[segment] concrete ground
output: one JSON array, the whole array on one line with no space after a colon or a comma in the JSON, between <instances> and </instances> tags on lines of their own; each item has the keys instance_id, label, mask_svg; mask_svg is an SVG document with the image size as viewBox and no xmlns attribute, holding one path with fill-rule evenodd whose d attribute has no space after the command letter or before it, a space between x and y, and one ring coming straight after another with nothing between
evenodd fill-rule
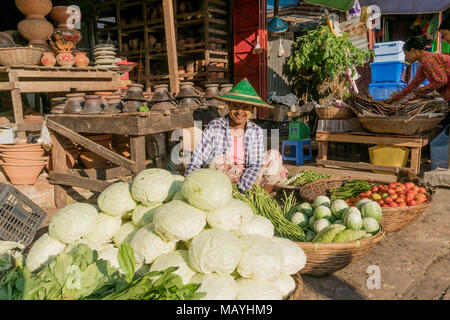
<instances>
[{"instance_id":1,"label":"concrete ground","mask_svg":"<svg viewBox=\"0 0 450 320\"><path fill-rule=\"evenodd\" d=\"M369 255L339 271L332 275L320 278L303 275L304 288L300 299L307 300L341 299L417 299L450 300L450 276L448 271L450 264L450 227L449 210L450 189L440 188L436 192L432 206L413 224L398 232L389 234L373 248ZM57 211L53 204L53 188L48 184L45 173L34 186L16 186L24 193L46 210L48 214L45 225ZM349 176L366 179L370 178L387 182L395 181L395 177L391 175L375 174L369 172L344 170L306 166L301 167L286 165L291 175L303 169L312 169L317 172L328 173L335 177L345 177ZM379 289L369 289L367 283L370 275L367 271L379 267L381 284ZM75 200L90 199L89 202L95 201L95 194L85 190L78 189L68 194ZM0 182L5 182L4 178L0 173Z\"/></svg>"}]
</instances>

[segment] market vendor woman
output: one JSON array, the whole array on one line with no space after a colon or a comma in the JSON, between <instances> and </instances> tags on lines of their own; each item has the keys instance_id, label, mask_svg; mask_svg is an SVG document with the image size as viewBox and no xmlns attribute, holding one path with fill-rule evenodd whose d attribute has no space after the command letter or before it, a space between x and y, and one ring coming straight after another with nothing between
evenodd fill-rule
<instances>
[{"instance_id":1,"label":"market vendor woman","mask_svg":"<svg viewBox=\"0 0 450 320\"><path fill-rule=\"evenodd\" d=\"M209 167L223 172L228 175L233 183L237 185L238 189L243 193L255 184L267 187L287 178L287 171L282 165L282 158L280 153L274 150L264 151L264 137L262 128L249 120L257 107L272 108L260 98L248 80L244 79L226 94L216 98L230 102L228 115L211 121L203 133L201 138L194 151L191 162L187 167L186 175L200 168Z\"/></svg>"},{"instance_id":2,"label":"market vendor woman","mask_svg":"<svg viewBox=\"0 0 450 320\"><path fill-rule=\"evenodd\" d=\"M413 37L406 42L403 48L407 61L411 63L418 61L420 62L420 66L414 78L409 85L404 88L404 89L385 101L385 102L390 103L396 100L400 100L412 92L416 94L424 94L436 91L447 101L450 101L450 56L442 54L429 52L424 49L429 45L431 40L419 37ZM428 85L418 88L426 79L430 80Z\"/></svg>"}]
</instances>

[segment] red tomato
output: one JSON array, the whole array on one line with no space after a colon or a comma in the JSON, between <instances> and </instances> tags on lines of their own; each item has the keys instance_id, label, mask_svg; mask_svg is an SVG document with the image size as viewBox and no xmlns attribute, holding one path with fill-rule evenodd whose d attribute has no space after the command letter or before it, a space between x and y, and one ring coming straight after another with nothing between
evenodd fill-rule
<instances>
[{"instance_id":1,"label":"red tomato","mask_svg":"<svg viewBox=\"0 0 450 320\"><path fill-rule=\"evenodd\" d=\"M394 194L397 192L393 189L389 189L387 193L390 195Z\"/></svg>"},{"instance_id":2,"label":"red tomato","mask_svg":"<svg viewBox=\"0 0 450 320\"><path fill-rule=\"evenodd\" d=\"M406 196L406 202L408 202L414 199L415 195L413 192L408 192Z\"/></svg>"},{"instance_id":3,"label":"red tomato","mask_svg":"<svg viewBox=\"0 0 450 320\"><path fill-rule=\"evenodd\" d=\"M414 186L410 189L415 193L418 193L420 189L418 188L420 187Z\"/></svg>"},{"instance_id":4,"label":"red tomato","mask_svg":"<svg viewBox=\"0 0 450 320\"><path fill-rule=\"evenodd\" d=\"M427 197L426 195L422 193L419 193L415 195L414 199L418 204L423 203L427 201Z\"/></svg>"},{"instance_id":5,"label":"red tomato","mask_svg":"<svg viewBox=\"0 0 450 320\"><path fill-rule=\"evenodd\" d=\"M407 206L407 203L405 202L399 202L398 205L399 207L403 207Z\"/></svg>"},{"instance_id":6,"label":"red tomato","mask_svg":"<svg viewBox=\"0 0 450 320\"><path fill-rule=\"evenodd\" d=\"M409 206L413 206L417 205L417 202L415 200L411 200L407 202L408 207Z\"/></svg>"},{"instance_id":7,"label":"red tomato","mask_svg":"<svg viewBox=\"0 0 450 320\"><path fill-rule=\"evenodd\" d=\"M415 186L415 184L411 182L407 182L403 185L405 185L406 189L410 189L411 187Z\"/></svg>"},{"instance_id":8,"label":"red tomato","mask_svg":"<svg viewBox=\"0 0 450 320\"><path fill-rule=\"evenodd\" d=\"M382 207L389 207L389 205L385 204L383 204Z\"/></svg>"},{"instance_id":9,"label":"red tomato","mask_svg":"<svg viewBox=\"0 0 450 320\"><path fill-rule=\"evenodd\" d=\"M419 191L417 192L424 194L428 193L427 192L425 188L423 187L419 187Z\"/></svg>"},{"instance_id":10,"label":"red tomato","mask_svg":"<svg viewBox=\"0 0 450 320\"><path fill-rule=\"evenodd\" d=\"M396 184L395 183L391 183L388 185L390 189L394 189L396 186Z\"/></svg>"},{"instance_id":11,"label":"red tomato","mask_svg":"<svg viewBox=\"0 0 450 320\"><path fill-rule=\"evenodd\" d=\"M390 198L394 200L395 200L399 197L398 196L395 192L394 194L390 195Z\"/></svg>"},{"instance_id":12,"label":"red tomato","mask_svg":"<svg viewBox=\"0 0 450 320\"><path fill-rule=\"evenodd\" d=\"M385 203L389 204L393 202L393 199L390 197L386 197L384 200Z\"/></svg>"},{"instance_id":13,"label":"red tomato","mask_svg":"<svg viewBox=\"0 0 450 320\"><path fill-rule=\"evenodd\" d=\"M382 200L379 200L378 203L381 207L384 203L385 204L386 203Z\"/></svg>"},{"instance_id":14,"label":"red tomato","mask_svg":"<svg viewBox=\"0 0 450 320\"><path fill-rule=\"evenodd\" d=\"M398 203L406 201L405 200L405 198L403 197L399 197L395 199L394 202Z\"/></svg>"},{"instance_id":15,"label":"red tomato","mask_svg":"<svg viewBox=\"0 0 450 320\"><path fill-rule=\"evenodd\" d=\"M390 207L398 207L399 206L398 203L394 202L393 201L390 205Z\"/></svg>"},{"instance_id":16,"label":"red tomato","mask_svg":"<svg viewBox=\"0 0 450 320\"><path fill-rule=\"evenodd\" d=\"M402 189L404 192L406 190L406 186L404 184L400 184L402 185L399 185Z\"/></svg>"},{"instance_id":17,"label":"red tomato","mask_svg":"<svg viewBox=\"0 0 450 320\"><path fill-rule=\"evenodd\" d=\"M396 193L398 193L403 191L403 188L399 186L396 186L394 190L395 190Z\"/></svg>"},{"instance_id":18,"label":"red tomato","mask_svg":"<svg viewBox=\"0 0 450 320\"><path fill-rule=\"evenodd\" d=\"M373 186L371 190L373 193L377 193L379 190L377 186Z\"/></svg>"},{"instance_id":19,"label":"red tomato","mask_svg":"<svg viewBox=\"0 0 450 320\"><path fill-rule=\"evenodd\" d=\"M398 186L402 185L403 184L399 182L395 182L395 185Z\"/></svg>"}]
</instances>

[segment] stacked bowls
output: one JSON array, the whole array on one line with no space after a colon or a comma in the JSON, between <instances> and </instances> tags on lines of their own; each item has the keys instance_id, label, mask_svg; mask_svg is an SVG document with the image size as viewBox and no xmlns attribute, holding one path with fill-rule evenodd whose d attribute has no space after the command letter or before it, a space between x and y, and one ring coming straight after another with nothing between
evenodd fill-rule
<instances>
[{"instance_id":1,"label":"stacked bowls","mask_svg":"<svg viewBox=\"0 0 450 320\"><path fill-rule=\"evenodd\" d=\"M118 69L117 62L116 53L116 49L114 45L112 44L100 44L95 46L94 47L93 51L94 59L94 65L99 68L106 69Z\"/></svg>"},{"instance_id":2,"label":"stacked bowls","mask_svg":"<svg viewBox=\"0 0 450 320\"><path fill-rule=\"evenodd\" d=\"M45 151L40 144L36 143L33 144L21 143L10 145L0 145L0 156L1 160L0 164L12 184L19 185L31 185L35 183L42 170L48 161L48 157L44 157L44 153Z\"/></svg>"}]
</instances>

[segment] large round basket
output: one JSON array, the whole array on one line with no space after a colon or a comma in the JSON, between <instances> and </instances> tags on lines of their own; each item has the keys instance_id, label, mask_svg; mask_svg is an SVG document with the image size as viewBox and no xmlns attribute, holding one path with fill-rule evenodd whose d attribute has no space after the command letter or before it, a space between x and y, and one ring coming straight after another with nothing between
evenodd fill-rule
<instances>
[{"instance_id":1,"label":"large round basket","mask_svg":"<svg viewBox=\"0 0 450 320\"><path fill-rule=\"evenodd\" d=\"M31 66L38 65L43 54L44 50L40 48L28 47L13 47L9 48L0 48L0 65L5 66Z\"/></svg>"},{"instance_id":2,"label":"large round basket","mask_svg":"<svg viewBox=\"0 0 450 320\"><path fill-rule=\"evenodd\" d=\"M384 232L381 226L381 230L379 232L371 237L356 241L340 243L323 243L301 242L296 242L299 247L305 252L307 259L306 265L300 272L300 274L307 274L315 276L325 276L338 271L346 267L351 263L365 256L370 252L377 242L381 241L384 237Z\"/></svg>"},{"instance_id":3,"label":"large round basket","mask_svg":"<svg viewBox=\"0 0 450 320\"><path fill-rule=\"evenodd\" d=\"M295 282L296 286L295 290L285 299L287 300L298 300L302 292L303 288L303 282L300 275L298 274L296 274L292 276Z\"/></svg>"},{"instance_id":4,"label":"large round basket","mask_svg":"<svg viewBox=\"0 0 450 320\"><path fill-rule=\"evenodd\" d=\"M358 117L358 118L363 127L372 132L377 133L393 134L406 135L417 135L433 128L438 124L444 119L444 115L431 118L423 116L419 116L406 123L407 117Z\"/></svg>"},{"instance_id":5,"label":"large round basket","mask_svg":"<svg viewBox=\"0 0 450 320\"><path fill-rule=\"evenodd\" d=\"M345 107L346 108L328 107L316 107L315 110L317 114L320 119L346 119L354 117L354 114L351 108Z\"/></svg>"},{"instance_id":6,"label":"large round basket","mask_svg":"<svg viewBox=\"0 0 450 320\"><path fill-rule=\"evenodd\" d=\"M414 223L419 217L423 215L426 209L432 205L432 196L427 193L428 200L421 204L414 206L389 208L383 207L382 210L382 218L380 222L385 233L390 233L398 231ZM299 192L301 198L306 201L312 203L317 196L322 195L329 195L329 191L331 188L340 187L347 181L355 179L351 177L336 179L327 178L329 179L323 179L304 185ZM386 183L384 182L375 181L368 179L369 183L384 184Z\"/></svg>"}]
</instances>

